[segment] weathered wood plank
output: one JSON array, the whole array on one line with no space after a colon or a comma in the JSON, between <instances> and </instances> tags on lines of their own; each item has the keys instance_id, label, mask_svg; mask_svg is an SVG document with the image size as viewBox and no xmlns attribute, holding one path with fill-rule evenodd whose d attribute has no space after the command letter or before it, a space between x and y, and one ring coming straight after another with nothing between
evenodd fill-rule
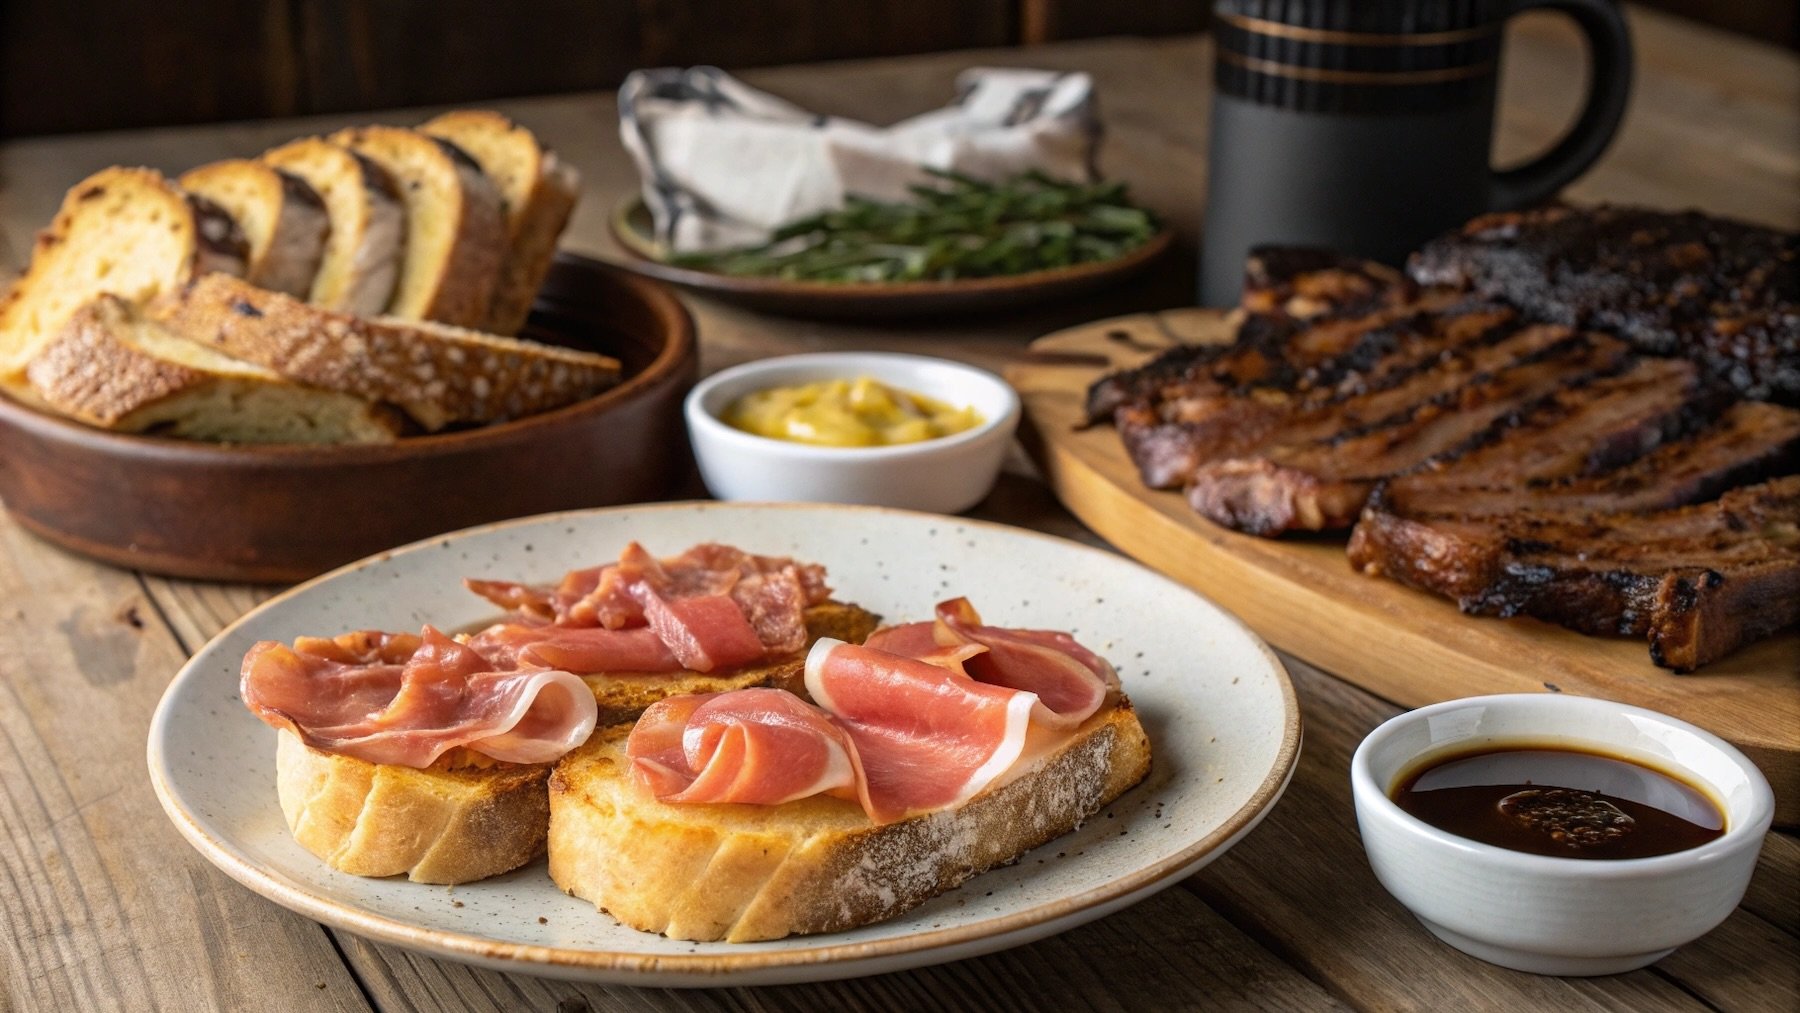
<instances>
[{"instance_id":1,"label":"weathered wood plank","mask_svg":"<svg viewBox=\"0 0 1800 1013\"><path fill-rule=\"evenodd\" d=\"M1361 738L1398 709L1294 659L1285 659L1300 696L1307 735L1298 770L1283 799L1250 838L1185 884L1212 906L1355 1005L1391 1009L1599 1009L1674 1010L1704 1008L1691 996L1652 970L1598 979L1557 979L1514 972L1476 960L1438 942L1380 887L1362 852L1350 798L1348 759Z\"/></svg>"},{"instance_id":2,"label":"weathered wood plank","mask_svg":"<svg viewBox=\"0 0 1800 1013\"><path fill-rule=\"evenodd\" d=\"M367 1008L362 994L318 925L260 900L216 871L186 845L164 817L144 773L144 743L154 703L185 656L131 574L91 564L46 546L0 518L0 1005L26 1010Z\"/></svg>"},{"instance_id":3,"label":"weathered wood plank","mask_svg":"<svg viewBox=\"0 0 1800 1013\"><path fill-rule=\"evenodd\" d=\"M1251 941L1186 891L1173 889L1108 918L1028 946L956 963L914 971L816 984L758 988L653 991L562 982L492 972L443 962L349 937L344 949L383 1010L496 1010L512 1008L619 1011L649 1007L674 1010L814 1010L871 1011L901 1009L1029 1010L1042 1008L1128 1010L1204 1005L1207 1009L1328 1010L1348 1008Z\"/></svg>"},{"instance_id":4,"label":"weathered wood plank","mask_svg":"<svg viewBox=\"0 0 1800 1013\"><path fill-rule=\"evenodd\" d=\"M1658 962L1654 968L1705 1001L1723 1010L1789 1013L1800 1008L1800 939L1745 909L1740 909L1713 931ZM1790 902L1800 907L1800 897L1790 897Z\"/></svg>"}]
</instances>

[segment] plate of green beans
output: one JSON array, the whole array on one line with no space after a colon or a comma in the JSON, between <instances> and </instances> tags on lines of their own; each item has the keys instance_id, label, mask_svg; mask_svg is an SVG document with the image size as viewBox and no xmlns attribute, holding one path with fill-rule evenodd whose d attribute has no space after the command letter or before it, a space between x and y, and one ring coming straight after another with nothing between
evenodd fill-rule
<instances>
[{"instance_id":1,"label":"plate of green beans","mask_svg":"<svg viewBox=\"0 0 1800 1013\"><path fill-rule=\"evenodd\" d=\"M896 315L942 313L1005 307L1092 291L1136 272L1167 248L1172 236L1150 212L1132 203L1123 182L1064 182L1033 171L993 182L929 169L930 181L913 186L907 199L888 201L852 196L839 208L787 223L758 245L703 253L671 254L654 239L649 212L637 197L624 202L613 215L613 234L640 272L758 309L802 315Z\"/></svg>"}]
</instances>

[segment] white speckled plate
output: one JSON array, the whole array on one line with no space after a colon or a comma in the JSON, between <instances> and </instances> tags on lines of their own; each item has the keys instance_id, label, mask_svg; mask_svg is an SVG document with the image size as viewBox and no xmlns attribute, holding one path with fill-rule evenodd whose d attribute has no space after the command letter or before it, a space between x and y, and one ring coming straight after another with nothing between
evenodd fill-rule
<instances>
[{"instance_id":1,"label":"white speckled plate","mask_svg":"<svg viewBox=\"0 0 1800 1013\"><path fill-rule=\"evenodd\" d=\"M291 590L243 617L201 650L169 685L149 728L148 765L154 786L175 827L211 861L252 890L300 913L379 941L499 969L609 982L663 986L766 984L872 974L955 960L1031 941L1108 914L1172 884L1219 855L1254 827L1284 788L1299 754L1300 722L1292 688L1276 656L1238 621L1195 593L1122 557L1036 533L957 518L863 507L700 503L631 507L545 516L472 529L361 561ZM993 623L1067 629L1115 662L1151 738L1155 763L1148 779L1079 830L889 922L841 933L752 944L689 943L631 930L553 886L541 860L503 877L453 888L354 877L331 870L291 841L277 803L274 782L275 733L248 712L237 699L238 662L252 642L373 627L414 630L426 621L451 629L492 615L492 606L461 589L464 575L549 580L568 569L610 559L632 538L665 555L706 539L825 563L838 596L897 620L924 618L941 598L966 593Z\"/></svg>"}]
</instances>

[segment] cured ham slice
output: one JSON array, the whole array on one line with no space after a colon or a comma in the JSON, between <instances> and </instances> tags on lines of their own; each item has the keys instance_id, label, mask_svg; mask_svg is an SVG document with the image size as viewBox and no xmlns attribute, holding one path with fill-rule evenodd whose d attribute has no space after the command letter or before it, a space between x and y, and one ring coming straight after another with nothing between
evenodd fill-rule
<instances>
[{"instance_id":1,"label":"cured ham slice","mask_svg":"<svg viewBox=\"0 0 1800 1013\"><path fill-rule=\"evenodd\" d=\"M1022 753L1037 697L1030 693L976 681L952 669L824 637L808 653L804 682L813 700L837 719L853 741L865 775L862 795L865 810L874 823L883 824L918 814L957 806L988 786L1009 769Z\"/></svg>"},{"instance_id":2,"label":"cured ham slice","mask_svg":"<svg viewBox=\"0 0 1800 1013\"><path fill-rule=\"evenodd\" d=\"M822 711L784 690L757 688L724 693L670 697L649 708L634 727L625 745L636 778L660 800L677 802L777 804L825 793L856 799L859 780L854 750L847 733Z\"/></svg>"},{"instance_id":3,"label":"cured ham slice","mask_svg":"<svg viewBox=\"0 0 1800 1013\"><path fill-rule=\"evenodd\" d=\"M561 629L637 630L649 626L686 669L708 672L799 652L808 642L804 610L828 600L824 568L782 557L757 556L729 546L710 543L695 546L676 556L657 559L637 543L629 544L615 564L568 572L555 587L486 580L465 580L470 590L518 614L525 625L545 623Z\"/></svg>"},{"instance_id":4,"label":"cured ham slice","mask_svg":"<svg viewBox=\"0 0 1800 1013\"><path fill-rule=\"evenodd\" d=\"M468 646L490 660L500 670L539 667L556 669L580 675L607 673L673 673L686 669L655 631L647 627L621 630L598 628L565 628L528 620L495 624L469 638Z\"/></svg>"},{"instance_id":5,"label":"cured ham slice","mask_svg":"<svg viewBox=\"0 0 1800 1013\"><path fill-rule=\"evenodd\" d=\"M1109 690L1119 685L1113 666L1080 644L1067 632L1003 628L983 625L976 610L965 597L939 603L934 622L911 623L876 632L864 646L951 668L979 681L1035 694L1042 705L1035 718L1050 727L1073 728L1099 710Z\"/></svg>"},{"instance_id":6,"label":"cured ham slice","mask_svg":"<svg viewBox=\"0 0 1800 1013\"><path fill-rule=\"evenodd\" d=\"M334 639L302 638L292 647L271 640L255 644L243 659L240 690L243 701L263 722L292 732L309 746L374 763L426 767L449 749L463 746L504 762L550 763L585 741L593 729L598 711L592 692L572 673L543 667L502 671L476 651L427 626L420 636L362 631Z\"/></svg>"}]
</instances>

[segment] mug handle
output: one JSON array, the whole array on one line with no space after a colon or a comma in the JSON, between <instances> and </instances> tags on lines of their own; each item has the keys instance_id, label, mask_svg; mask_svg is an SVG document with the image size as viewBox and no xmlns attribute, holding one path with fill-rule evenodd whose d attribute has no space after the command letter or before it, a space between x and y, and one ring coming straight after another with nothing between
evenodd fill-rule
<instances>
[{"instance_id":1,"label":"mug handle","mask_svg":"<svg viewBox=\"0 0 1800 1013\"><path fill-rule=\"evenodd\" d=\"M1493 210L1510 210L1545 201L1587 169L1602 154L1611 141L1625 113L1633 78L1633 57L1629 28L1613 0L1518 0L1508 16L1534 9L1548 9L1565 13L1575 21L1587 40L1592 68L1591 81L1582 112L1574 126L1549 151L1527 164L1493 174L1490 202Z\"/></svg>"}]
</instances>

